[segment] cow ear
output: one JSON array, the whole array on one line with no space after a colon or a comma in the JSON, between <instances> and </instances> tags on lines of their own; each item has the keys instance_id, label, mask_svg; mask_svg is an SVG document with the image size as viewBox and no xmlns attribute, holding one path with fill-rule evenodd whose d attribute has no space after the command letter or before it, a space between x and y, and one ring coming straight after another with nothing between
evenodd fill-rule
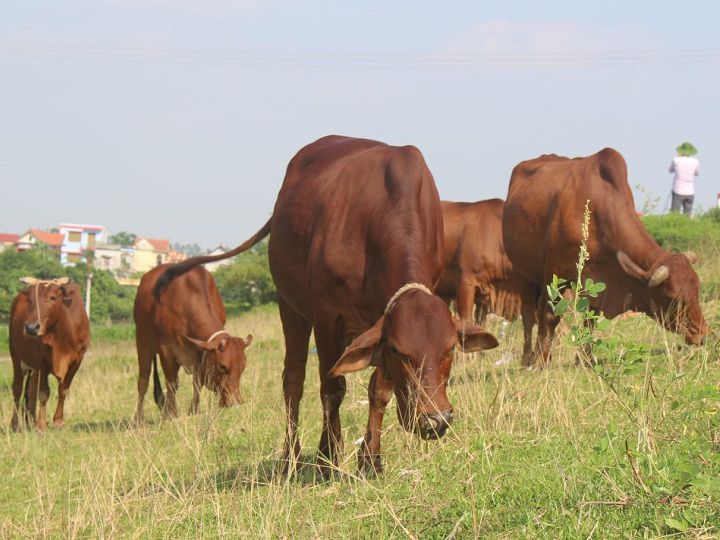
<instances>
[{"instance_id":1,"label":"cow ear","mask_svg":"<svg viewBox=\"0 0 720 540\"><path fill-rule=\"evenodd\" d=\"M72 298L73 294L80 292L80 286L76 283L72 283L70 284L61 286L60 289L63 296L62 302L66 307L70 307L72 304Z\"/></svg>"},{"instance_id":2,"label":"cow ear","mask_svg":"<svg viewBox=\"0 0 720 540\"><path fill-rule=\"evenodd\" d=\"M624 272L637 279L643 281L647 281L649 274L638 265L623 251L618 251L616 255L619 263Z\"/></svg>"},{"instance_id":3,"label":"cow ear","mask_svg":"<svg viewBox=\"0 0 720 540\"><path fill-rule=\"evenodd\" d=\"M220 352L224 352L226 347L227 340L225 339L221 339L216 347Z\"/></svg>"},{"instance_id":4,"label":"cow ear","mask_svg":"<svg viewBox=\"0 0 720 540\"><path fill-rule=\"evenodd\" d=\"M381 339L384 314L371 328L356 338L348 345L340 358L331 369L328 375L330 377L338 377L367 367L373 364L373 358L375 350Z\"/></svg>"},{"instance_id":5,"label":"cow ear","mask_svg":"<svg viewBox=\"0 0 720 540\"><path fill-rule=\"evenodd\" d=\"M253 340L253 336L252 335L248 335L247 337L243 339L243 341L245 345L245 347L247 347L251 344Z\"/></svg>"},{"instance_id":6,"label":"cow ear","mask_svg":"<svg viewBox=\"0 0 720 540\"><path fill-rule=\"evenodd\" d=\"M183 336L185 339L199 348L208 351L213 349L213 347L205 341L189 337L190 336L184 335Z\"/></svg>"},{"instance_id":7,"label":"cow ear","mask_svg":"<svg viewBox=\"0 0 720 540\"><path fill-rule=\"evenodd\" d=\"M453 318L458 336L458 342L460 347L463 352L476 352L497 347L499 344L495 336L476 325L467 323L457 318Z\"/></svg>"}]
</instances>

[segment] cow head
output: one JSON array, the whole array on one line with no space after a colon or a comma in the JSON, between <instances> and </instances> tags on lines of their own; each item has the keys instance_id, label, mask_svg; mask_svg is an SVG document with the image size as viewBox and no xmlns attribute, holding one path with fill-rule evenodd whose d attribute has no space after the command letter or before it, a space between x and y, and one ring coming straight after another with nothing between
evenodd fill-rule
<instances>
[{"instance_id":1,"label":"cow head","mask_svg":"<svg viewBox=\"0 0 720 540\"><path fill-rule=\"evenodd\" d=\"M52 280L40 280L35 278L27 277L20 280L30 287L24 291L28 304L28 314L26 319L23 323L23 330L26 336L42 338L46 342L49 338L45 335L51 332L61 317L64 309L72 304L74 294L79 293L80 287L77 283L70 283L68 277Z\"/></svg>"},{"instance_id":2,"label":"cow head","mask_svg":"<svg viewBox=\"0 0 720 540\"><path fill-rule=\"evenodd\" d=\"M252 334L243 339L223 333L206 341L185 336L185 338L199 349L202 354L200 369L201 384L216 392L219 398L220 407L228 407L240 403L240 379L246 367L245 349L252 343Z\"/></svg>"},{"instance_id":3,"label":"cow head","mask_svg":"<svg viewBox=\"0 0 720 540\"><path fill-rule=\"evenodd\" d=\"M498 343L494 336L476 326L462 323L452 317L446 304L437 296L418 290L410 290L402 295L370 329L356 338L346 349L330 372L329 376L339 376L372 365L380 367L382 375L392 381L397 403L398 418L406 430L416 432L422 439L434 439L442 437L453 420L453 409L446 394L446 387L453 359L453 350L457 344L464 352L472 352L495 347Z\"/></svg>"},{"instance_id":4,"label":"cow head","mask_svg":"<svg viewBox=\"0 0 720 540\"><path fill-rule=\"evenodd\" d=\"M621 266L626 273L643 282L645 286L643 298L646 304L645 311L658 320L669 330L683 334L687 343L697 345L703 342L708 331L699 302L699 292L700 284L698 276L691 266L697 261L697 255L692 252L680 254L667 254L649 270L644 270L625 253L621 251L616 255Z\"/></svg>"}]
</instances>

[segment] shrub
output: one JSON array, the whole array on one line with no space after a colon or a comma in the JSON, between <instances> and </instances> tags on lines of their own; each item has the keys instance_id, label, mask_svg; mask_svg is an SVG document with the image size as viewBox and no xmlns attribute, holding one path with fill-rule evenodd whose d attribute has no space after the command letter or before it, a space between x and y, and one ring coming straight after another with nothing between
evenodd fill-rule
<instances>
[{"instance_id":1,"label":"shrub","mask_svg":"<svg viewBox=\"0 0 720 540\"><path fill-rule=\"evenodd\" d=\"M219 268L214 274L215 279L229 312L246 311L254 307L277 301L276 289L270 272L267 254L268 241L263 241L248 251L238 256L232 264Z\"/></svg>"},{"instance_id":2,"label":"shrub","mask_svg":"<svg viewBox=\"0 0 720 540\"><path fill-rule=\"evenodd\" d=\"M694 219L690 219L679 213L673 213L661 215L649 215L642 218L644 225L656 241L665 249L677 251L695 250L700 251L715 248L720 244L720 209L712 209L706 213L701 215Z\"/></svg>"},{"instance_id":3,"label":"shrub","mask_svg":"<svg viewBox=\"0 0 720 540\"><path fill-rule=\"evenodd\" d=\"M23 277L30 276L45 279L67 276L81 285L82 293L84 299L87 271L86 266L64 267L60 264L56 254L43 247L39 247L31 250L20 252L10 249L0 253L0 319L8 320L12 301L19 291L25 287L19 280ZM93 284L91 304L91 318L92 322L123 321L131 320L134 297L134 289L119 285L110 272L94 269L93 274Z\"/></svg>"}]
</instances>

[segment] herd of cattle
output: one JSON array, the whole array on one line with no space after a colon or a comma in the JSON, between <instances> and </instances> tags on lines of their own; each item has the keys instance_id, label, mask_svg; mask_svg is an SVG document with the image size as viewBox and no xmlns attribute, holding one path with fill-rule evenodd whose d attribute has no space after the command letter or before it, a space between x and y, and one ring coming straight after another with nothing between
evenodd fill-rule
<instances>
[{"instance_id":1,"label":"herd of cattle","mask_svg":"<svg viewBox=\"0 0 720 540\"><path fill-rule=\"evenodd\" d=\"M434 180L419 150L412 146L397 147L370 140L329 135L304 147L291 159L270 220L251 238L225 255L194 257L178 264L158 266L143 277L136 297L134 313L139 370L136 421L143 421L143 403L152 373L155 400L167 417L177 415L176 396L180 366L193 375L192 412L196 411L202 385L217 392L222 407L236 403L251 337L232 337L225 329L226 311L212 276L200 265L239 254L269 235L269 264L276 287L286 349L282 377L287 423L284 457L288 464L297 463L300 453L297 431L311 333L313 329L318 353L323 426L319 449L320 464L336 466L342 443L339 409L346 391L345 374L371 366L368 427L358 455L359 469L368 473L381 471L380 437L385 409L394 394L401 426L427 440L443 437L455 414L445 391L456 347L468 353L498 346L497 338L480 328L487 312L512 320L521 314L524 328L523 364L548 363L554 330L559 322L548 303L545 285L555 276L574 278L586 200L592 208L585 275L608 285L591 306L611 318L630 309L646 313L693 344L702 344L708 331L699 303L699 278L691 266L696 256L666 252L652 239L637 216L623 157L612 148L575 160L550 154L518 164L512 172L507 198L471 203L440 202ZM14 430L33 420L40 431L47 427L48 376L52 373L59 381L59 398L53 424L63 425L63 402L89 344L89 324L77 286L66 279L42 280L26 278L27 287L12 302L9 346L13 362ZM156 366L159 355L168 393L163 392ZM538 322L537 344L532 347L532 328ZM447 309L450 300L456 303L458 318Z\"/></svg>"}]
</instances>

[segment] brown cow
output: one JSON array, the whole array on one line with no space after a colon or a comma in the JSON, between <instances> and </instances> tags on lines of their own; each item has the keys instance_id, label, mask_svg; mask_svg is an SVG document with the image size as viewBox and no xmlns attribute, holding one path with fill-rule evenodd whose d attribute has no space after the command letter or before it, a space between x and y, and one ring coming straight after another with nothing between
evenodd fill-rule
<instances>
[{"instance_id":1,"label":"brown cow","mask_svg":"<svg viewBox=\"0 0 720 540\"><path fill-rule=\"evenodd\" d=\"M66 278L51 280L41 280L33 278L23 278L23 282L29 286L14 298L11 308L9 342L13 366L13 394L15 407L12 419L12 429L20 429L19 414L20 401L23 391L23 378L27 377L25 388L26 396L25 419L34 418L36 399L40 398L40 411L36 421L37 430L47 430L46 408L50 393L48 377L52 373L59 382L58 403L53 419L54 426L62 426L64 422L64 402L69 393L71 383L82 361L90 341L89 321L80 296L80 286Z\"/></svg>"},{"instance_id":2,"label":"brown cow","mask_svg":"<svg viewBox=\"0 0 720 540\"><path fill-rule=\"evenodd\" d=\"M244 339L231 336L225 329L226 311L214 280L209 272L201 267L196 267L171 282L157 296L154 292L157 281L172 264L164 264L149 271L143 276L135 298L134 313L139 370L136 422L143 423L143 403L152 370L154 378L154 399L167 418L177 416L176 394L180 366L184 367L193 376L193 396L189 414L197 413L200 389L204 385L218 394L220 406L227 407L240 402L240 378L246 366L245 348L253 341L250 334ZM159 354L167 386L167 400L163 395L157 368L157 354Z\"/></svg>"},{"instance_id":3,"label":"brown cow","mask_svg":"<svg viewBox=\"0 0 720 540\"><path fill-rule=\"evenodd\" d=\"M591 308L603 311L606 317L612 318L630 309L643 312L660 321L668 329L682 333L689 344L702 344L708 330L699 303L699 278L690 265L697 258L692 254L673 254L662 249L649 234L636 214L632 193L627 181L626 162L617 151L607 148L589 157L571 159L554 155L547 155L517 164L512 173L503 220L503 235L507 253L518 273L535 284L539 323L538 352L544 362L549 362L551 341L558 321L548 306L545 285L550 282L554 274L569 280L576 279L576 264L582 237L581 227L586 199L590 201L591 216L588 246L590 257L583 276L606 283L607 289L596 299L592 299Z\"/></svg>"},{"instance_id":4,"label":"brown cow","mask_svg":"<svg viewBox=\"0 0 720 540\"><path fill-rule=\"evenodd\" d=\"M172 272L237 254L270 232L269 263L277 287L286 348L283 384L288 421L285 456L289 464L296 463L301 453L296 431L306 369L309 339L313 328L319 357L320 392L324 411L318 461L336 466L342 442L339 409L345 393L345 374L371 365L376 367L369 384L370 411L366 435L358 456L361 471L381 471L380 438L384 410L394 392L397 399L397 412L402 426L426 439L443 437L453 418L453 410L445 392L456 343L469 352L497 346L495 338L478 327L453 319L445 303L431 292L441 275L443 254L442 217L436 186L420 151L413 146L395 147L376 141L329 135L301 149L291 160L270 221L253 238L225 255L189 259ZM322 467L324 475L331 469Z\"/></svg>"},{"instance_id":5,"label":"brown cow","mask_svg":"<svg viewBox=\"0 0 720 540\"><path fill-rule=\"evenodd\" d=\"M444 272L435 292L448 302L455 301L459 317L466 321L472 321L474 307L476 323L482 326L488 313L492 313L511 321L515 320L520 314L522 306L530 306L522 315L525 333L531 332L535 319L535 308L531 303L534 298L534 286L518 276L506 254L502 237L502 221L504 202L501 198L474 202L455 202L441 201L444 224ZM521 302L523 296L531 301Z\"/></svg>"}]
</instances>

